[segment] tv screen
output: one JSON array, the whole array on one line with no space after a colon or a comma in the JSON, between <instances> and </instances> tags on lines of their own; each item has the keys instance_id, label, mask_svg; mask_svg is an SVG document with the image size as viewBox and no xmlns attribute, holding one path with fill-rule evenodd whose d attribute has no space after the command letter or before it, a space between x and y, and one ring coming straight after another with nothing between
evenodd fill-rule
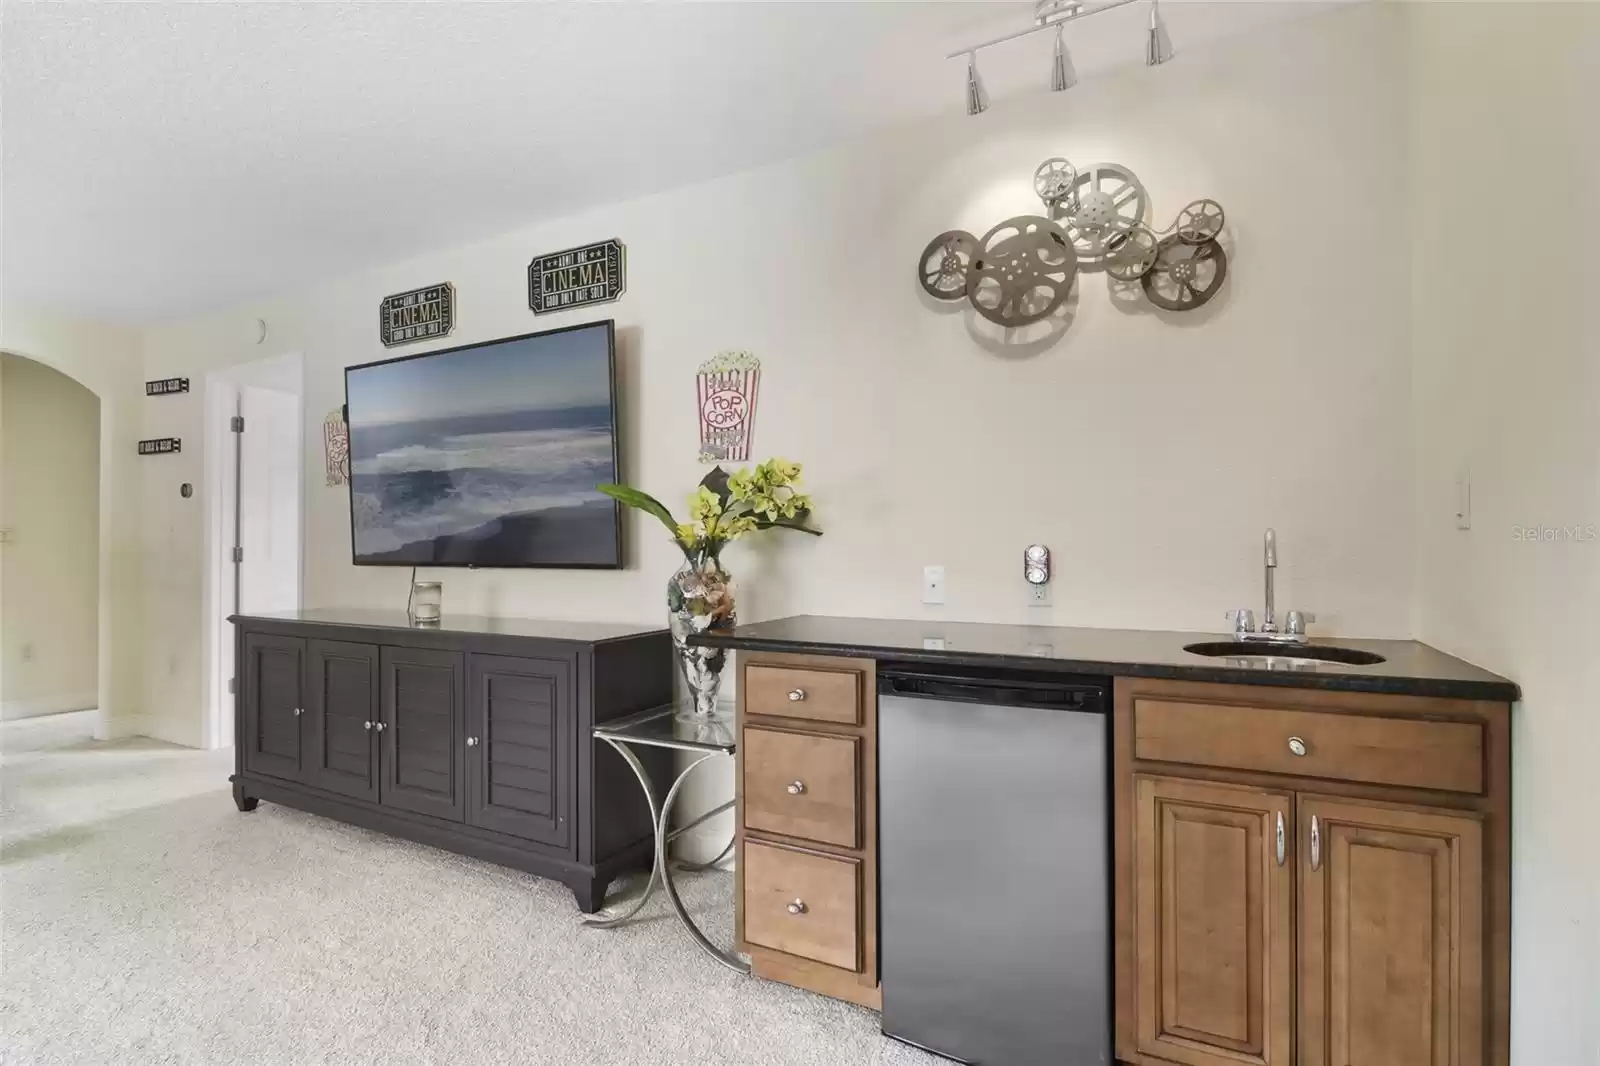
<instances>
[{"instance_id":1,"label":"tv screen","mask_svg":"<svg viewBox=\"0 0 1600 1066\"><path fill-rule=\"evenodd\" d=\"M353 556L357 565L589 568L621 567L620 505L596 491L597 483L618 481L613 324L610 320L353 367L346 370Z\"/></svg>"}]
</instances>

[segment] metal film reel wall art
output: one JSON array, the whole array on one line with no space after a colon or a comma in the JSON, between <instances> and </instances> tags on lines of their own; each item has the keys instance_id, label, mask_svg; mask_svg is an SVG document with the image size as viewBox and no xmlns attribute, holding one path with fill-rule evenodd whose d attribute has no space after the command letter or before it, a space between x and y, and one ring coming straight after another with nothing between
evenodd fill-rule
<instances>
[{"instance_id":1,"label":"metal film reel wall art","mask_svg":"<svg viewBox=\"0 0 1600 1066\"><path fill-rule=\"evenodd\" d=\"M1063 157L1053 157L1040 164L1033 176L1033 189L1044 205L1044 215L1021 215L999 223L981 238L957 229L938 235L926 246L918 263L918 280L926 294L941 301L967 300L980 316L1006 328L1025 326L1051 316L1069 296L1079 270L1100 270L1121 283L1139 285L1150 304L1167 311L1190 311L1205 305L1219 292L1227 276L1227 256L1219 241L1226 218L1220 203L1207 198L1186 204L1169 227L1158 231L1149 225L1150 197L1133 171L1116 163L1096 163L1080 169Z\"/></svg>"}]
</instances>

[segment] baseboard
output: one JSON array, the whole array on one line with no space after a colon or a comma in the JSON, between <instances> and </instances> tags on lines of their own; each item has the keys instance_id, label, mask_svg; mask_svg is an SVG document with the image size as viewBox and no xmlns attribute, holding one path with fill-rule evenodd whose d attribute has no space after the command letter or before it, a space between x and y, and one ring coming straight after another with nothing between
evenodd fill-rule
<instances>
[{"instance_id":1,"label":"baseboard","mask_svg":"<svg viewBox=\"0 0 1600 1066\"><path fill-rule=\"evenodd\" d=\"M91 692L86 695L81 694L47 697L29 700L19 700L0 702L0 720L7 721L75 711L90 710L98 705L98 693Z\"/></svg>"}]
</instances>

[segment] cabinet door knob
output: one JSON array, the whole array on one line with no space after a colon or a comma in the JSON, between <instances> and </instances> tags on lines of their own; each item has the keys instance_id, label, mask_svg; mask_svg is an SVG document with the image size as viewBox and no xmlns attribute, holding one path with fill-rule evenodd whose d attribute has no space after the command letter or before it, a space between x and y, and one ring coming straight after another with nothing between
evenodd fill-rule
<instances>
[{"instance_id":1,"label":"cabinet door knob","mask_svg":"<svg viewBox=\"0 0 1600 1066\"><path fill-rule=\"evenodd\" d=\"M373 729L374 723L369 720L363 722L363 726L364 730L370 731Z\"/></svg>"},{"instance_id":2,"label":"cabinet door knob","mask_svg":"<svg viewBox=\"0 0 1600 1066\"><path fill-rule=\"evenodd\" d=\"M789 691L788 698L791 702L799 702L805 700L807 695L803 688L796 688Z\"/></svg>"},{"instance_id":3,"label":"cabinet door knob","mask_svg":"<svg viewBox=\"0 0 1600 1066\"><path fill-rule=\"evenodd\" d=\"M796 899L787 905L788 912L793 915L801 915L806 913L808 909L803 900Z\"/></svg>"},{"instance_id":4,"label":"cabinet door knob","mask_svg":"<svg viewBox=\"0 0 1600 1066\"><path fill-rule=\"evenodd\" d=\"M1311 866L1314 873L1320 869L1321 857L1320 827L1318 817L1314 814L1311 819L1310 838Z\"/></svg>"},{"instance_id":5,"label":"cabinet door knob","mask_svg":"<svg viewBox=\"0 0 1600 1066\"><path fill-rule=\"evenodd\" d=\"M292 712L294 716L300 716L304 713L303 708L299 707L295 707Z\"/></svg>"},{"instance_id":6,"label":"cabinet door knob","mask_svg":"<svg viewBox=\"0 0 1600 1066\"><path fill-rule=\"evenodd\" d=\"M386 725L383 721L378 721L373 724L374 730L380 732L385 731Z\"/></svg>"},{"instance_id":7,"label":"cabinet door knob","mask_svg":"<svg viewBox=\"0 0 1600 1066\"><path fill-rule=\"evenodd\" d=\"M470 736L466 738L466 745L469 747L474 747L478 745L478 738L476 737Z\"/></svg>"},{"instance_id":8,"label":"cabinet door knob","mask_svg":"<svg viewBox=\"0 0 1600 1066\"><path fill-rule=\"evenodd\" d=\"M1298 757L1304 757L1307 753L1307 744L1303 739L1297 736L1291 736L1288 740L1288 747L1292 754Z\"/></svg>"},{"instance_id":9,"label":"cabinet door knob","mask_svg":"<svg viewBox=\"0 0 1600 1066\"><path fill-rule=\"evenodd\" d=\"M787 792L791 795L800 795L806 793L806 787L803 781L796 780L790 783L787 787Z\"/></svg>"}]
</instances>

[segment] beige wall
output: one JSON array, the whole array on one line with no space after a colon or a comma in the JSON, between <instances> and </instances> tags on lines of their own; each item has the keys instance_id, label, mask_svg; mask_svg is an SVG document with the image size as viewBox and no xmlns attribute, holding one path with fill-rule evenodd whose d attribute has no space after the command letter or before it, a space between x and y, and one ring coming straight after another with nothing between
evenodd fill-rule
<instances>
[{"instance_id":1,"label":"beige wall","mask_svg":"<svg viewBox=\"0 0 1600 1066\"><path fill-rule=\"evenodd\" d=\"M141 590L138 530L141 501L134 456L143 399L140 381L140 339L137 331L70 319L35 308L0 304L0 349L50 365L87 387L100 399L100 436L98 681L100 717L95 732L102 737L142 731L142 673L143 637L149 623L139 604Z\"/></svg>"},{"instance_id":2,"label":"beige wall","mask_svg":"<svg viewBox=\"0 0 1600 1066\"><path fill-rule=\"evenodd\" d=\"M1518 680L1525 697L1514 718L1513 1063L1593 1066L1600 1061L1600 824L1594 816L1595 752L1600 749L1600 322L1596 316L1595 211L1600 191L1600 128L1593 111L1600 94L1600 6L1580 4L1409 5L1414 61L1414 338L1417 414L1418 637ZM1456 529L1456 477L1470 472L1472 528ZM1534 243L1508 242L1503 226L1514 215L1540 221ZM1556 530L1549 541L1525 532L1538 526Z\"/></svg>"},{"instance_id":3,"label":"beige wall","mask_svg":"<svg viewBox=\"0 0 1600 1066\"><path fill-rule=\"evenodd\" d=\"M4 671L0 691L0 714L8 718L94 707L97 701L99 401L86 387L32 359L0 353L0 449L0 525L9 531L0 556L0 654Z\"/></svg>"},{"instance_id":4,"label":"beige wall","mask_svg":"<svg viewBox=\"0 0 1600 1066\"><path fill-rule=\"evenodd\" d=\"M1029 619L1017 556L1033 540L1052 545L1058 565L1054 606L1030 617L1058 624L1221 629L1225 609L1260 599L1260 532L1276 524L1282 543L1280 602L1318 611L1327 629L1398 637L1410 631L1411 488L1407 262L1394 243L1406 224L1399 14L1375 5L1237 41L1152 71L1140 67L968 118L960 113L829 152L616 206L147 333L146 376L189 375L259 356L301 352L306 366L309 459L305 572L307 604L404 604L405 573L350 566L347 492L321 485L319 419L341 403L343 367L383 357L373 312L382 295L434 281L454 281L460 306L451 346L612 315L619 321L623 459L627 478L677 503L699 475L693 369L722 348L749 348L765 361L754 449L804 460L826 536L736 547L730 555L748 620L804 612L1015 622ZM1229 209L1235 250L1227 292L1209 309L1172 321L1116 305L1101 274L1081 276L1074 323L1058 344L1035 353L994 353L972 337L973 323L929 306L914 281L916 255L936 233L957 226L981 233L1006 217L1040 210L1030 179L1041 159L1059 154L1132 166L1154 196L1154 222L1164 227L1187 201L1210 195ZM174 463L144 468L148 598L156 611L147 702L170 718L160 735L180 738L197 717L201 523L168 483L201 479L203 456L188 447ZM631 564L624 572L444 572L446 610L658 621L675 551L652 524L630 516ZM628 295L598 311L535 318L526 307L525 268L534 254L613 235L629 246ZM160 408L162 432L199 440L199 392ZM947 566L948 605L920 605L921 568ZM249 325L259 315L272 331L261 346Z\"/></svg>"}]
</instances>

